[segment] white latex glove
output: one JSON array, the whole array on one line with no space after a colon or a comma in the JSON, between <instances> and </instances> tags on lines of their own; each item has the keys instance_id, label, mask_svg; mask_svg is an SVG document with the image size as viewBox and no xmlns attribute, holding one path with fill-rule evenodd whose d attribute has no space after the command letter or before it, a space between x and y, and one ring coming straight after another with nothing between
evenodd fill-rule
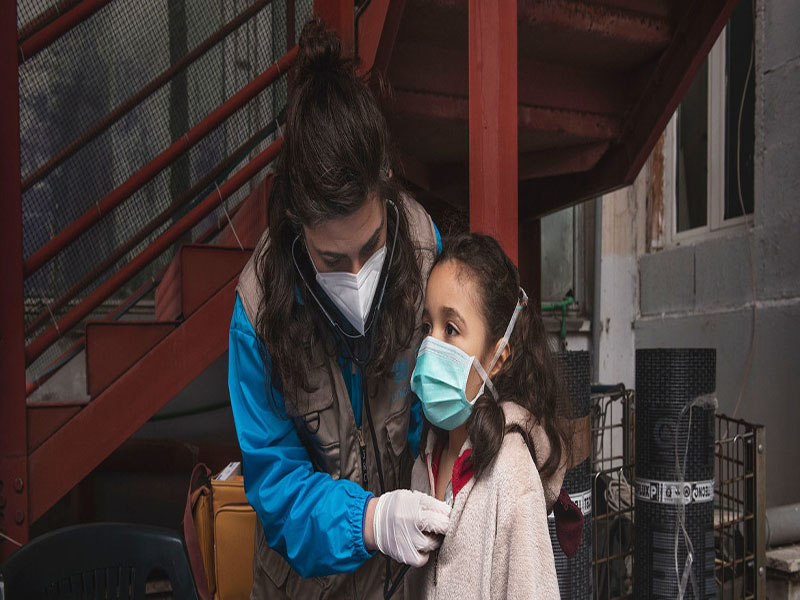
<instances>
[{"instance_id":1,"label":"white latex glove","mask_svg":"<svg viewBox=\"0 0 800 600\"><path fill-rule=\"evenodd\" d=\"M375 543L381 552L399 562L416 567L424 565L428 559L428 553L441 545L441 535L446 533L449 523L450 506L421 492L408 490L396 490L383 494L378 499L373 520Z\"/></svg>"}]
</instances>

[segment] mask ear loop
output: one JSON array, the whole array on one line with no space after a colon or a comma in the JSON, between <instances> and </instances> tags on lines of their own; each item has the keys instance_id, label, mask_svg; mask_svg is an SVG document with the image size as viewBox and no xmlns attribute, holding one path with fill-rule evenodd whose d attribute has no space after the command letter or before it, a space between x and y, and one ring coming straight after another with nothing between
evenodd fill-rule
<instances>
[{"instance_id":1,"label":"mask ear loop","mask_svg":"<svg viewBox=\"0 0 800 600\"><path fill-rule=\"evenodd\" d=\"M471 403L474 403L483 393L484 387L488 389L497 402L499 398L497 392L487 372L491 372L503 351L508 344L512 333L521 310L527 306L528 302L528 297L524 289L520 287L520 290L522 298L518 301L500 344L491 361L487 370L485 370L477 359L474 359L473 365L483 380L483 385Z\"/></svg>"}]
</instances>

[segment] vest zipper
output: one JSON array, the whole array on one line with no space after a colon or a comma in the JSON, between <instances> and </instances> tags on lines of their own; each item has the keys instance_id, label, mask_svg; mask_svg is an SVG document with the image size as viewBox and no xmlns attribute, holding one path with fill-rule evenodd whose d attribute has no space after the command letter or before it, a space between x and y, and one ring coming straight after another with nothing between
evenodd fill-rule
<instances>
[{"instance_id":1,"label":"vest zipper","mask_svg":"<svg viewBox=\"0 0 800 600\"><path fill-rule=\"evenodd\" d=\"M434 552L434 573L433 577L434 581L434 586L438 585L437 584L438 576L438 565L439 549L437 548Z\"/></svg>"},{"instance_id":2,"label":"vest zipper","mask_svg":"<svg viewBox=\"0 0 800 600\"><path fill-rule=\"evenodd\" d=\"M366 491L368 488L367 465L366 446L363 437L362 431L359 427L356 431L357 440L359 444L361 460L362 476L362 486Z\"/></svg>"}]
</instances>

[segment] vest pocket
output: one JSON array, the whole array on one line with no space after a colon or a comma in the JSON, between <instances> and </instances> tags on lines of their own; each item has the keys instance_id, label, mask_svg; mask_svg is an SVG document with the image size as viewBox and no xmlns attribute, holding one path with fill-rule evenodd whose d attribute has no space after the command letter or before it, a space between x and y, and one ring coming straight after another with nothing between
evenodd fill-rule
<instances>
[{"instance_id":1,"label":"vest pocket","mask_svg":"<svg viewBox=\"0 0 800 600\"><path fill-rule=\"evenodd\" d=\"M408 407L407 408L386 418L385 425L386 447L388 451L384 453L387 462L390 466L388 470L391 475L389 489L409 488L412 462L412 454L408 445L408 433L410 414Z\"/></svg>"}]
</instances>

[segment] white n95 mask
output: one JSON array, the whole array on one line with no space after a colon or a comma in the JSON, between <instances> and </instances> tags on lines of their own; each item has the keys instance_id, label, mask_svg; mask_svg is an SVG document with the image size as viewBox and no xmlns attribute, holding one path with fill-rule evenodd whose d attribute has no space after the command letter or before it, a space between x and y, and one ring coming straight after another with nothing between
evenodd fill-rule
<instances>
[{"instance_id":1,"label":"white n95 mask","mask_svg":"<svg viewBox=\"0 0 800 600\"><path fill-rule=\"evenodd\" d=\"M339 272L321 273L317 271L316 280L320 286L335 305L360 334L364 335L366 323L386 256L386 244L368 259L357 274L346 272Z\"/></svg>"}]
</instances>

